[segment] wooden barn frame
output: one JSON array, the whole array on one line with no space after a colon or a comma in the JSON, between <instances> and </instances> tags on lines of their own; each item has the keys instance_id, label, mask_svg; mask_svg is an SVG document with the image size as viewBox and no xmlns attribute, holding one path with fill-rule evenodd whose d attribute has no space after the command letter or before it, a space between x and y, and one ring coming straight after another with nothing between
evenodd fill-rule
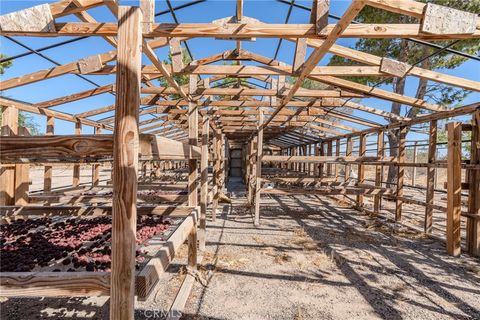
<instances>
[{"instance_id":1,"label":"wooden barn frame","mask_svg":"<svg viewBox=\"0 0 480 320\"><path fill-rule=\"evenodd\" d=\"M3 96L0 100L2 115L0 201L2 217L50 215L112 215L112 273L4 273L0 275L0 295L40 295L45 296L110 295L110 319L133 319L135 295L145 298L161 272L167 267L179 245L189 239L188 267L195 268L197 263L197 240L200 251L205 248L205 223L208 204L208 164L213 164L212 220L216 217L219 198L225 185L229 144L243 144L245 163L244 173L255 224L260 224L261 194L288 194L341 195L353 201L358 209L364 210L364 197L374 197L374 214L380 214L383 199L395 200L395 221L401 224L403 203L425 206L424 232L431 233L433 209L446 212L447 223L446 236L448 253L457 257L461 251L460 218L467 219L465 250L474 255L480 255L480 103L453 108L349 81L345 77L369 76L390 77L411 76L478 92L480 83L337 45L338 38L406 38L424 41L454 39L480 39L480 19L477 15L433 4L412 1L354 0L336 24L328 24L329 0L314 0L310 22L305 24L269 24L243 15L243 0L237 0L236 15L208 23L156 23L154 0L140 0L140 7L118 5L117 0L60 0L0 16L0 35L40 37L101 37L113 46L113 50L47 69L0 81L0 89L5 90L68 74L85 75L116 74L116 83L33 104ZM137 206L138 172L153 164L158 171L170 161L182 161L188 168L188 197L163 200L189 203L185 206ZM92 186L99 185L99 166L112 162L113 202L109 207L94 205L105 200L95 197L51 193L52 167L55 163L74 163L72 187L79 187L80 162L93 164ZM139 272L134 272L136 216L147 213L184 217L183 221L154 260ZM235 40L236 48L184 64L180 42L197 37ZM295 42L295 55L289 64L242 49L242 41L263 37ZM407 162L405 158L406 128L423 123L429 124L428 163ZM418 22L404 25L351 23L366 5L413 17ZM115 93L115 104L76 114L54 111L53 107L104 93ZM411 119L351 101L363 97L374 97L425 110L429 113ZM426 199L404 197L405 167L428 168ZM437 121L460 116L471 116L471 123L448 122L448 159L444 161L435 160ZM18 111L44 115L47 122L46 136L29 136L28 130L18 126ZM28 193L29 163L45 164L44 194L37 195ZM447 207L434 204L434 175L437 168L447 168ZM346 107L393 120L392 124L384 125L337 111L337 107ZM86 10L105 5L119 21L113 23L96 21ZM327 53L357 61L357 66L317 66ZM393 159L384 155L384 134L398 134L399 155ZM55 118L75 123L75 135L54 135ZM461 158L461 131L472 131L470 160ZM398 167L398 179L393 187L383 184L383 167ZM169 45L172 65L163 63L154 50ZM377 136L375 156L367 156L365 151L367 135ZM301 88L305 78L325 84L326 90L312 90ZM376 180L369 184L363 177L366 165L376 166ZM182 290L176 306L181 308L192 285L191 278ZM245 77L265 82L265 88L257 88L241 82ZM326 115L367 128L362 130L326 119ZM239 79L226 87L215 87L214 82L228 78ZM468 190L468 211L462 211L461 190ZM189 85L180 85L172 75L189 75ZM55 22L59 18L74 14L81 22ZM262 188L264 181L280 183L287 188ZM263 155L266 144L278 147L277 154ZM82 125L95 128L95 135L81 135ZM116 115L97 121L90 118L111 111ZM169 87L158 87L151 80L165 78ZM358 178L351 180L350 169L357 166ZM150 65L141 65L142 53L151 61ZM234 65L214 65L223 60L235 61ZM157 115L152 119L140 121L139 115ZM353 156L353 142L358 138L358 150ZM287 75L296 78L293 84L286 83ZM64 204L59 206L39 206L51 202ZM240 61L253 61L257 65L242 65ZM261 170L264 163L269 163L272 168ZM461 171L467 172L462 182ZM200 80L198 75L210 75ZM313 52L307 57L308 47Z\"/></svg>"}]
</instances>

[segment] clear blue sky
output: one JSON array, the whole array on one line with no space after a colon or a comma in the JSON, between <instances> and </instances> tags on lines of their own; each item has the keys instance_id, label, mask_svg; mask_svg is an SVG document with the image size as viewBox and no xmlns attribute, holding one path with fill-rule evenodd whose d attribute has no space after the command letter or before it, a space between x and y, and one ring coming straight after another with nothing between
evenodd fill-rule
<instances>
[{"instance_id":1,"label":"clear blue sky","mask_svg":"<svg viewBox=\"0 0 480 320\"><path fill-rule=\"evenodd\" d=\"M6 96L33 103L39 102L94 88L94 86L73 75L65 75L2 92ZM179 22L192 22L207 23L220 18L235 15L236 0L224 1L210 0L175 12ZM47 50L42 53L62 64L68 63L87 56L112 50L114 49L100 37L92 37L58 48ZM244 15L259 19L267 23L284 23L289 6L276 1L245 1ZM35 54L15 60L13 67L6 70L2 80L53 67L53 64ZM203 58L235 47L235 42L210 39L198 38L187 41L194 58ZM58 106L52 109L74 114L113 104L115 97L109 93ZM255 42L243 42L243 48L273 58L279 39L259 39ZM455 70L440 70L445 73L473 80L480 81L480 62L469 61ZM34 1L0 0L0 13L3 14L51 1ZM16 37L21 42L35 49L65 40L70 37L52 38ZM26 52L23 48L3 37L1 37L1 52L10 56ZM99 22L114 22L114 18L104 6L87 11ZM294 45L284 40L277 59L288 63L292 63ZM309 12L298 8L293 8L289 23L308 23ZM73 134L74 124L56 119L56 134ZM383 100L370 98L361 100L364 104L388 111L391 103ZM340 16L351 1L331 1L330 13ZM115 83L114 75L108 76L86 76L100 85ZM408 77L406 95L414 96L417 80L413 77ZM385 119L365 113L356 111L354 115L367 118L385 124ZM169 13L156 17L156 22L175 22ZM467 104L480 101L480 93L473 93L463 103ZM34 116L35 121L39 124L42 132L45 130L45 116ZM353 46L356 39L340 39L337 43L346 46ZM156 1L156 12L168 9L165 1ZM167 57L167 48L161 48L155 51L162 60ZM57 19L58 22L79 21L76 17L71 16ZM138 5L138 1L119 1L124 5ZM172 1L174 7L191 1ZM312 1L296 1L296 3L310 6ZM326 56L319 64L326 64L331 56ZM92 128L84 127L84 133L93 133ZM92 119L99 119L112 113L101 115ZM144 56L144 64L151 64ZM151 116L147 115L141 119L147 119ZM391 90L388 86L383 88ZM425 137L414 137L420 139Z\"/></svg>"}]
</instances>

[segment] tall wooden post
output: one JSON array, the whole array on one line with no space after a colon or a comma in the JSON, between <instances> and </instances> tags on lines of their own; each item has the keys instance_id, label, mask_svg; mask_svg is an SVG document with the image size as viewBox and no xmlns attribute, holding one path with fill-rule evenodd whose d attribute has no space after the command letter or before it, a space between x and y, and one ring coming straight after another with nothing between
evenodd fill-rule
<instances>
[{"instance_id":1,"label":"tall wooden post","mask_svg":"<svg viewBox=\"0 0 480 320\"><path fill-rule=\"evenodd\" d=\"M47 166L47 164L44 168L44 191L46 192L50 192L52 187L52 166ZM47 116L46 133L47 137L49 135L53 135L54 133L54 124L55 118L51 116Z\"/></svg>"},{"instance_id":2,"label":"tall wooden post","mask_svg":"<svg viewBox=\"0 0 480 320\"><path fill-rule=\"evenodd\" d=\"M437 119L430 122L429 136L428 157L428 164L431 165L427 167L427 174L426 197L426 202L424 222L424 233L431 233L432 229L433 221L433 208L434 200L435 178L436 169L433 165L436 159L437 141Z\"/></svg>"},{"instance_id":3,"label":"tall wooden post","mask_svg":"<svg viewBox=\"0 0 480 320\"><path fill-rule=\"evenodd\" d=\"M254 222L255 226L259 226L260 209L261 191L261 178L262 168L263 146L263 131L264 127L263 126L264 116L263 112L259 107L259 120L257 138L257 150L256 173L255 197L255 213Z\"/></svg>"},{"instance_id":4,"label":"tall wooden post","mask_svg":"<svg viewBox=\"0 0 480 320\"><path fill-rule=\"evenodd\" d=\"M384 134L383 130L378 132L377 141L377 156L378 160L383 160L384 152ZM375 180L375 185L376 187L380 187L382 186L383 174L383 166L381 165L376 165ZM378 194L377 193L374 197L374 212L377 213L380 211L382 197Z\"/></svg>"},{"instance_id":5,"label":"tall wooden post","mask_svg":"<svg viewBox=\"0 0 480 320\"><path fill-rule=\"evenodd\" d=\"M220 196L220 190L219 186L220 182L220 149L218 145L219 144L220 134L217 130L214 131L212 140L213 146L213 152L215 159L213 167L213 191L212 214L212 220L213 222L217 221L217 213L218 203Z\"/></svg>"},{"instance_id":6,"label":"tall wooden post","mask_svg":"<svg viewBox=\"0 0 480 320\"><path fill-rule=\"evenodd\" d=\"M94 164L92 170L92 186L98 186L100 181L100 164L96 163L98 164ZM95 130L95 134L100 134L101 132L101 128L96 128Z\"/></svg>"},{"instance_id":7,"label":"tall wooden post","mask_svg":"<svg viewBox=\"0 0 480 320\"><path fill-rule=\"evenodd\" d=\"M324 162L321 162L319 165L319 177L322 178L324 177L324 170L325 166ZM325 142L321 142L320 145L319 154L320 156L324 156L325 154Z\"/></svg>"},{"instance_id":8,"label":"tall wooden post","mask_svg":"<svg viewBox=\"0 0 480 320\"><path fill-rule=\"evenodd\" d=\"M206 231L206 216L208 201L208 149L209 127L209 120L206 116L203 119L202 137L201 156L201 163L200 167L201 171L201 185L200 206L200 210L199 233L199 247L200 251L205 251Z\"/></svg>"},{"instance_id":9,"label":"tall wooden post","mask_svg":"<svg viewBox=\"0 0 480 320\"><path fill-rule=\"evenodd\" d=\"M352 137L347 137L346 146L346 154L345 152L346 157L348 157L352 156L353 146L353 142ZM350 178L351 166L351 165L347 163L344 168L345 172L345 183L348 183Z\"/></svg>"},{"instance_id":10,"label":"tall wooden post","mask_svg":"<svg viewBox=\"0 0 480 320\"><path fill-rule=\"evenodd\" d=\"M332 156L333 154L333 142L331 139L327 144L327 154L328 156ZM332 175L332 169L333 165L330 163L328 163L327 166L327 177L331 177Z\"/></svg>"},{"instance_id":11,"label":"tall wooden post","mask_svg":"<svg viewBox=\"0 0 480 320\"><path fill-rule=\"evenodd\" d=\"M73 187L77 187L80 183L80 164L74 164L73 169ZM76 135L80 135L81 134L82 126L81 122L79 121L78 120L75 124L75 133Z\"/></svg>"},{"instance_id":12,"label":"tall wooden post","mask_svg":"<svg viewBox=\"0 0 480 320\"><path fill-rule=\"evenodd\" d=\"M10 166L4 166L0 167L0 205L15 205L15 165ZM1 136L10 136L17 135L18 131L18 110L14 107L3 107L2 113L2 117Z\"/></svg>"},{"instance_id":13,"label":"tall wooden post","mask_svg":"<svg viewBox=\"0 0 480 320\"><path fill-rule=\"evenodd\" d=\"M256 173L256 162L255 157L256 153L255 149L258 141L257 136L254 136L250 143L249 154L249 163L248 181L249 183L247 191L248 191L247 196L248 203L251 205L253 204L254 187L256 183L255 177Z\"/></svg>"},{"instance_id":14,"label":"tall wooden post","mask_svg":"<svg viewBox=\"0 0 480 320\"><path fill-rule=\"evenodd\" d=\"M198 172L198 161L195 159L190 159L189 162L188 191L188 200L189 206L198 206L198 190L197 186ZM198 107L197 102L191 101L188 104L188 127L189 145L198 146ZM197 232L196 228L193 228L188 237L188 266L191 268L196 268L197 258ZM190 75L189 90L190 93L194 92L196 88L197 79L195 75Z\"/></svg>"},{"instance_id":15,"label":"tall wooden post","mask_svg":"<svg viewBox=\"0 0 480 320\"><path fill-rule=\"evenodd\" d=\"M418 143L416 140L414 143L413 152L413 156L412 163L416 163L417 161L417 147ZM412 180L411 185L414 186L415 186L416 176L417 167L416 169L415 165L412 169Z\"/></svg>"},{"instance_id":16,"label":"tall wooden post","mask_svg":"<svg viewBox=\"0 0 480 320\"><path fill-rule=\"evenodd\" d=\"M405 168L403 165L406 156L405 149L406 136L407 132L407 127L401 126L398 132L399 137L398 138L399 143L398 144L398 160L397 158L398 166L398 175L396 195L396 199L395 218L396 221L400 221L402 216L402 209L403 201L402 199L404 191L403 189L404 183L404 176Z\"/></svg>"},{"instance_id":17,"label":"tall wooden post","mask_svg":"<svg viewBox=\"0 0 480 320\"><path fill-rule=\"evenodd\" d=\"M461 146L462 130L460 122L451 122L447 124L448 135L447 174L447 227L446 231L447 245L447 251L449 255L458 256L461 252L461 227L460 225L461 211Z\"/></svg>"},{"instance_id":18,"label":"tall wooden post","mask_svg":"<svg viewBox=\"0 0 480 320\"><path fill-rule=\"evenodd\" d=\"M359 144L359 157L363 157L365 156L366 148L366 134L362 134L360 135ZM358 170L357 185L363 184L365 179L365 170L364 166L361 162L358 166ZM363 196L362 194L358 194L356 197L356 202L359 207L363 207L364 204L363 199L364 201Z\"/></svg>"},{"instance_id":19,"label":"tall wooden post","mask_svg":"<svg viewBox=\"0 0 480 320\"><path fill-rule=\"evenodd\" d=\"M480 256L480 170L468 170L469 193L468 208L468 212L473 216L467 218L467 226L466 230L467 238L467 249L469 253L475 256ZM480 165L480 111L476 110L472 115L471 153L470 165Z\"/></svg>"},{"instance_id":20,"label":"tall wooden post","mask_svg":"<svg viewBox=\"0 0 480 320\"><path fill-rule=\"evenodd\" d=\"M112 226L112 263L110 301L110 320L134 319L135 275L135 261L137 210L136 206L139 141L138 118L140 104L141 50L142 41L141 24L142 18L141 11L138 7L118 6L118 41L117 54L116 93L114 139Z\"/></svg>"},{"instance_id":21,"label":"tall wooden post","mask_svg":"<svg viewBox=\"0 0 480 320\"><path fill-rule=\"evenodd\" d=\"M336 139L336 145L335 143L336 148L335 153L336 157L339 157L340 155L340 139ZM338 181L339 177L340 166L337 162L335 165L335 180Z\"/></svg>"}]
</instances>

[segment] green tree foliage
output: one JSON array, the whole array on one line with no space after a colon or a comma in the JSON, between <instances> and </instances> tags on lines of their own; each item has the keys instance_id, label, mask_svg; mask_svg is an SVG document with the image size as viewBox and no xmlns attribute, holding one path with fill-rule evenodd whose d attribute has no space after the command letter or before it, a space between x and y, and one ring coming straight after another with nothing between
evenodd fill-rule
<instances>
[{"instance_id":1,"label":"green tree foliage","mask_svg":"<svg viewBox=\"0 0 480 320\"><path fill-rule=\"evenodd\" d=\"M21 126L28 128L33 135L38 135L39 133L39 128L38 124L34 121L32 116L23 112L19 111L18 121L18 125ZM3 75L6 69L12 66L13 62L12 60L9 61L0 63L0 75ZM7 57L5 54L0 53L0 59ZM2 113L0 113L0 124L2 117Z\"/></svg>"},{"instance_id":2,"label":"green tree foliage","mask_svg":"<svg viewBox=\"0 0 480 320\"><path fill-rule=\"evenodd\" d=\"M360 39L354 45L355 49L382 57L386 57L418 66L422 68L432 70L453 69L465 62L467 58L444 51L429 58L437 49L422 45L403 39ZM450 107L459 106L470 92L466 90L439 83L432 83L425 79L419 79L414 97ZM357 20L362 23L420 23L416 18L406 16L367 6L357 15ZM404 94L406 79L394 77L387 79L376 77L348 77L349 80L369 85L375 85L381 82L392 85L394 93ZM477 56L480 52L480 41L476 39L461 40L435 41L437 45L444 46L452 44L449 48ZM480 13L480 0L461 1L457 0L436 0L436 4L442 5L478 14ZM398 130L390 130L387 134L392 157L398 154L398 141L397 136ZM333 56L328 65L361 65L357 62L338 56ZM424 111L417 108L410 108L404 115L412 118ZM391 106L391 112L398 115L402 113L401 104L393 102ZM388 182L396 180L396 170L390 166ZM418 1L427 2L425 0Z\"/></svg>"},{"instance_id":3,"label":"green tree foliage","mask_svg":"<svg viewBox=\"0 0 480 320\"><path fill-rule=\"evenodd\" d=\"M172 77L180 86L189 84L189 75L185 74L174 74ZM186 48L182 48L182 57L183 63L184 65L188 65L192 60L191 56ZM168 83L164 77L163 77L159 79L160 86L165 87L170 87L169 83ZM167 60L164 60L164 64L168 65L172 65L172 57L170 52L169 52ZM181 96L177 94L172 94L171 96L170 94L170 99L176 100L181 98Z\"/></svg>"}]
</instances>

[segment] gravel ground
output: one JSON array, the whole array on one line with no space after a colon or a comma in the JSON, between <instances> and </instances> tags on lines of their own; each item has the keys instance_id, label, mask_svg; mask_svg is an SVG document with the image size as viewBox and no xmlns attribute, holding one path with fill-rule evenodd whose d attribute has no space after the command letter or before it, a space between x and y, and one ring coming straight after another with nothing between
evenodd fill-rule
<instances>
[{"instance_id":1,"label":"gravel ground","mask_svg":"<svg viewBox=\"0 0 480 320\"><path fill-rule=\"evenodd\" d=\"M447 256L441 243L404 228L379 223L369 217L347 207L342 207L328 199L304 196L290 197L263 197L261 211L261 227L255 228L240 184L232 180L229 190L233 200L232 205L226 205L216 223L208 222L207 246L200 272L202 278L211 277L207 287L196 281L184 313L184 319L433 319L480 319L480 261L464 254L460 259ZM0 319L9 319L108 319L108 302L106 298L39 299L10 299L2 301ZM169 308L184 277L183 264L186 260L186 248L182 247L174 262L146 302L137 302L136 319L161 319L160 315Z\"/></svg>"}]
</instances>

